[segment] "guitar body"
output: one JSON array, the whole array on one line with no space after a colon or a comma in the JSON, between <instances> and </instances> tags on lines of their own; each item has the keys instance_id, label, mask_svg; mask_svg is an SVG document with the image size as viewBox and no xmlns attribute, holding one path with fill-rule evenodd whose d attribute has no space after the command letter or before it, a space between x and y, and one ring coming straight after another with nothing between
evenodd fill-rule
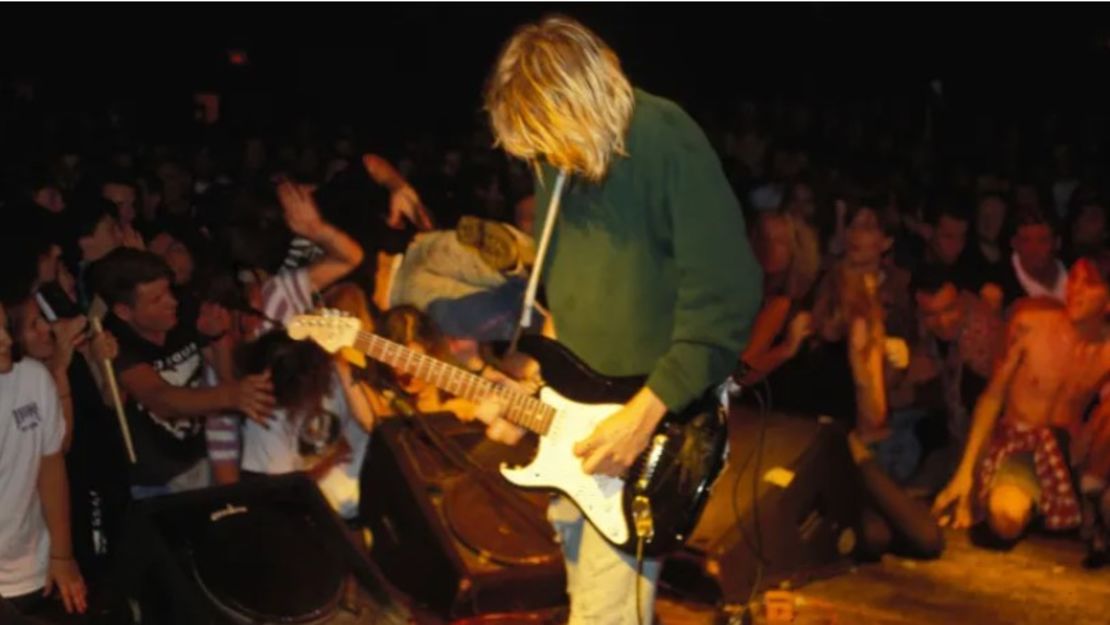
<instances>
[{"instance_id":1,"label":"guitar body","mask_svg":"<svg viewBox=\"0 0 1110 625\"><path fill-rule=\"evenodd\" d=\"M330 310L316 315L297 315L286 324L290 336L296 340L310 337L331 354L350 346L379 361L431 383L455 395L477 401L496 395L507 402L505 418L540 435L538 451L532 462L525 467L501 467L502 474L510 482L523 487L556 490L574 501L585 517L609 542L627 553L656 557L678 546L694 526L724 462L727 446L727 424L716 398L710 392L678 414L667 413L657 428L647 447L623 478L585 474L572 448L636 394L646 381L641 377L611 377L599 375L559 343L537 336L523 337L518 347L539 362L546 385L537 399L362 330L359 321Z\"/></svg>"},{"instance_id":2,"label":"guitar body","mask_svg":"<svg viewBox=\"0 0 1110 625\"><path fill-rule=\"evenodd\" d=\"M634 555L638 548L637 519L646 535L642 546L645 557L659 556L680 545L695 524L724 462L727 445L727 426L715 397L709 394L678 414L666 414L649 444L624 478L584 474L580 459L573 454L573 445L589 436L597 425L613 414L643 386L644 377L613 378L597 374L564 347L544 337L528 336L520 340L519 349L538 361L546 384L539 399L558 410L546 434L540 437L538 451L529 466L501 468L503 476L516 486L556 490L571 499L600 534L621 550Z\"/></svg>"}]
</instances>

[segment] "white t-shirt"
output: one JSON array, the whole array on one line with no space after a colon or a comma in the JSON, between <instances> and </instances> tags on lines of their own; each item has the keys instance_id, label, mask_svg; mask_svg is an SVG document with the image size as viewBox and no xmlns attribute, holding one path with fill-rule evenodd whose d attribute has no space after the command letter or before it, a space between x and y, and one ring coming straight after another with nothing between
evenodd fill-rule
<instances>
[{"instance_id":1,"label":"white t-shirt","mask_svg":"<svg viewBox=\"0 0 1110 625\"><path fill-rule=\"evenodd\" d=\"M340 436L345 438L351 449L350 460L336 465L318 482L320 490L335 510L345 518L352 518L358 512L359 474L365 455L370 435L352 415L340 379L333 374L331 388L322 403L322 408L314 423L320 425L320 415L328 415L339 422L328 429L335 430L321 436L318 428L307 428L305 419L289 419L285 409L275 410L273 418L266 428L251 420L243 425L243 444L242 469L265 474L279 474L305 469L301 448L315 441L329 446Z\"/></svg>"},{"instance_id":2,"label":"white t-shirt","mask_svg":"<svg viewBox=\"0 0 1110 625\"><path fill-rule=\"evenodd\" d=\"M330 445L340 436L346 437L353 450L358 451L356 444L364 441L352 440L351 429L362 429L352 416L338 375L333 374L330 389L321 404L321 409L311 424L304 418L290 419L286 409L276 409L271 420L264 426L249 420L243 425L243 437L242 468L249 471L266 474L278 474L301 470L305 467L301 449L314 444ZM348 423L353 421L355 428L348 427Z\"/></svg>"},{"instance_id":3,"label":"white t-shirt","mask_svg":"<svg viewBox=\"0 0 1110 625\"><path fill-rule=\"evenodd\" d=\"M8 374L0 374L0 596L13 597L41 589L44 585L49 563L49 537L37 488L41 458L61 452L65 426L61 413L56 387L49 373L40 362L23 358Z\"/></svg>"}]
</instances>

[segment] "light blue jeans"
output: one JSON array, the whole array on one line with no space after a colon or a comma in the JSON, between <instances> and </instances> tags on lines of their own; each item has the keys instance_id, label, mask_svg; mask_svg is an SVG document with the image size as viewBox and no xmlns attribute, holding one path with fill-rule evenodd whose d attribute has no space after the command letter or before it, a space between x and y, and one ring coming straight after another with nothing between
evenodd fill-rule
<instances>
[{"instance_id":1,"label":"light blue jeans","mask_svg":"<svg viewBox=\"0 0 1110 625\"><path fill-rule=\"evenodd\" d=\"M638 625L635 585L639 584L642 607L643 625L651 625L656 585L661 568L660 560L648 559L643 562L642 575L638 575L635 557L620 551L604 539L584 518L572 502L562 497L556 497L548 508L548 517L555 529L562 546L567 576L567 591L570 598L570 615L568 625Z\"/></svg>"}]
</instances>

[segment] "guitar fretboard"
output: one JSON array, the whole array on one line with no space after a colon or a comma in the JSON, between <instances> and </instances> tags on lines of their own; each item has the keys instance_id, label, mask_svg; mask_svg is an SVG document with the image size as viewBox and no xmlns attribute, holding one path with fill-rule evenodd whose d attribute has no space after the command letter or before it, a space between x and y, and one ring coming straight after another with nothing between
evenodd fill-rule
<instances>
[{"instance_id":1,"label":"guitar fretboard","mask_svg":"<svg viewBox=\"0 0 1110 625\"><path fill-rule=\"evenodd\" d=\"M541 435L546 433L555 415L555 409L530 396L511 388L497 384L463 369L446 363L369 332L360 331L353 346L373 358L455 395L477 402L492 396L501 399L507 408L502 418Z\"/></svg>"}]
</instances>

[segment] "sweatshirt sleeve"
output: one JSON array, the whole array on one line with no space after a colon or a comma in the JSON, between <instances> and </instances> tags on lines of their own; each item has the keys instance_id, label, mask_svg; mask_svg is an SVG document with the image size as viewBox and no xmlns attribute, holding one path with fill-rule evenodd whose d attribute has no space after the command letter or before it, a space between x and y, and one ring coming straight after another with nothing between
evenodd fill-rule
<instances>
[{"instance_id":1,"label":"sweatshirt sleeve","mask_svg":"<svg viewBox=\"0 0 1110 625\"><path fill-rule=\"evenodd\" d=\"M665 117L660 144L664 202L672 229L672 243L679 281L670 346L649 376L647 385L671 411L681 410L710 387L724 381L734 368L761 300L762 274L749 245L742 212L722 169L719 159L699 127L682 110L675 110Z\"/></svg>"}]
</instances>

